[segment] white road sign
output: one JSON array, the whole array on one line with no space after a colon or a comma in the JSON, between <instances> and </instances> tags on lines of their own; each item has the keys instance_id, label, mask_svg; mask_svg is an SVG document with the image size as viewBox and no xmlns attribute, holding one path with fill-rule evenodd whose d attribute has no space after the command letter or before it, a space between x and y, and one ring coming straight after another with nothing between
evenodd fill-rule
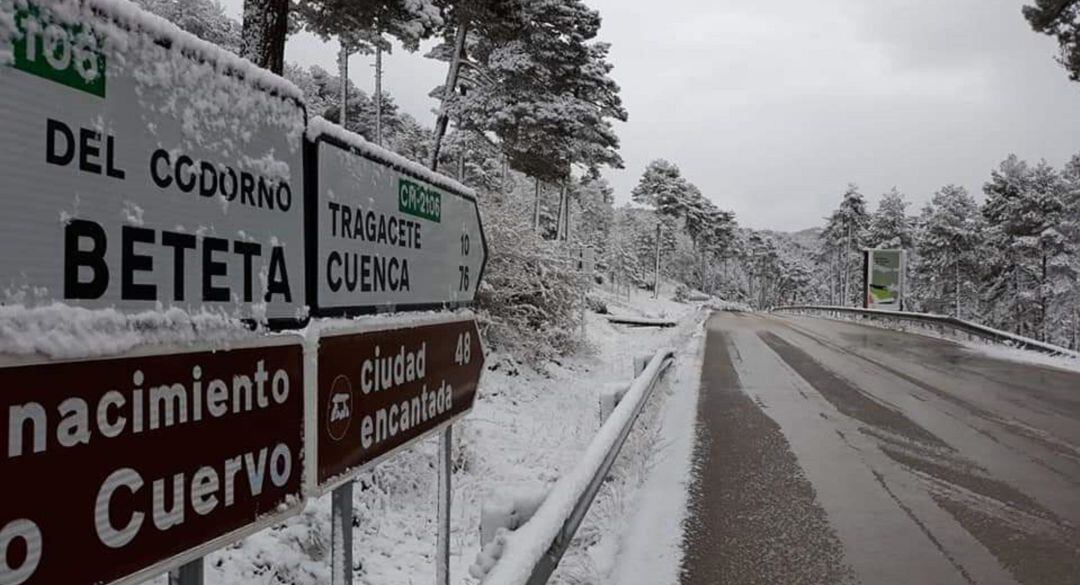
<instances>
[{"instance_id":1,"label":"white road sign","mask_svg":"<svg viewBox=\"0 0 1080 585\"><path fill-rule=\"evenodd\" d=\"M315 181L307 187L316 195L309 213L308 259L316 268L309 271L308 295L313 314L326 316L368 313L383 310L410 310L464 305L474 300L486 259L486 245L475 198L468 189L447 178L428 171L392 153L376 147L318 118L310 122L309 137L314 139L314 153L317 158Z\"/></svg>"},{"instance_id":2,"label":"white road sign","mask_svg":"<svg viewBox=\"0 0 1080 585\"><path fill-rule=\"evenodd\" d=\"M302 138L305 116L292 87L239 59L157 22L136 20L125 13L109 14L109 5L93 2L63 3L64 11L54 11L50 3L35 0L0 19L0 53L12 56L0 68L0 250L0 304L61 302L86 307L140 311L173 306L193 310L208 309L246 318L296 319L304 305Z\"/></svg>"}]
</instances>

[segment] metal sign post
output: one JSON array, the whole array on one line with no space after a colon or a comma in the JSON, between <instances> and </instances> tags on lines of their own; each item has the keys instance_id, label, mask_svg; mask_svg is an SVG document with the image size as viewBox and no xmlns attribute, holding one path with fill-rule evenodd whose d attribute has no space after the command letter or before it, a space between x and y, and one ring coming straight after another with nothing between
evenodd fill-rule
<instances>
[{"instance_id":1,"label":"metal sign post","mask_svg":"<svg viewBox=\"0 0 1080 585\"><path fill-rule=\"evenodd\" d=\"M449 585L450 579L449 567L450 547L450 514L452 495L451 479L452 475L452 426L448 424L439 437L439 448L440 456L438 466L438 527L436 557L436 585Z\"/></svg>"},{"instance_id":2,"label":"metal sign post","mask_svg":"<svg viewBox=\"0 0 1080 585\"><path fill-rule=\"evenodd\" d=\"M202 557L193 561L187 563L169 572L168 581L170 585L204 585L204 563Z\"/></svg>"},{"instance_id":3,"label":"metal sign post","mask_svg":"<svg viewBox=\"0 0 1080 585\"><path fill-rule=\"evenodd\" d=\"M351 585L353 571L352 548L353 532L353 482L349 481L332 491L332 516L331 585Z\"/></svg>"}]
</instances>

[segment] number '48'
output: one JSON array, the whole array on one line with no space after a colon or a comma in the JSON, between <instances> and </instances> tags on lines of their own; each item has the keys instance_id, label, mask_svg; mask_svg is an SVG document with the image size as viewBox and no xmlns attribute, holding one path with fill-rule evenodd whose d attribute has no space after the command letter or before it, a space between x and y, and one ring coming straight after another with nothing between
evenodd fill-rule
<instances>
[{"instance_id":1,"label":"number '48'","mask_svg":"<svg viewBox=\"0 0 1080 585\"><path fill-rule=\"evenodd\" d=\"M465 332L458 335L454 359L456 365L463 365L469 363L471 356L471 332Z\"/></svg>"}]
</instances>

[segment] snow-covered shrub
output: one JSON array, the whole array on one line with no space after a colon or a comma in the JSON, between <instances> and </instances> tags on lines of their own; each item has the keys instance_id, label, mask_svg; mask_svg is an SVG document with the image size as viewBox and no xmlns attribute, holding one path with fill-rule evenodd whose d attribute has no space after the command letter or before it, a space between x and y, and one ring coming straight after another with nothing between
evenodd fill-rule
<instances>
[{"instance_id":1,"label":"snow-covered shrub","mask_svg":"<svg viewBox=\"0 0 1080 585\"><path fill-rule=\"evenodd\" d=\"M586 297L587 309L595 313L604 315L609 314L607 303L604 299L593 295L589 295Z\"/></svg>"},{"instance_id":2,"label":"snow-covered shrub","mask_svg":"<svg viewBox=\"0 0 1080 585\"><path fill-rule=\"evenodd\" d=\"M582 342L580 327L581 309L587 285L586 278L574 270L567 251L560 243L543 239L531 226L528 214L523 214L520 209L524 203L522 190L499 197L491 196L481 202L489 255L483 282L478 294L477 305L487 341L494 347L513 354L527 361L538 361L571 353L580 347Z\"/></svg>"}]
</instances>

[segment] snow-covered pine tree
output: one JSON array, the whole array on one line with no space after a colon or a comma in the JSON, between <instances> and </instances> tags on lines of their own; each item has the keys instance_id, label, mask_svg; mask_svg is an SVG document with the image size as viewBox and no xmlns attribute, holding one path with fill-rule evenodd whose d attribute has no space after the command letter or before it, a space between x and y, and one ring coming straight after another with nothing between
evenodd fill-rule
<instances>
[{"instance_id":1,"label":"snow-covered pine tree","mask_svg":"<svg viewBox=\"0 0 1080 585\"><path fill-rule=\"evenodd\" d=\"M911 270L911 292L923 311L947 314L966 319L979 314L977 289L980 278L980 256L984 254L982 221L977 203L964 187L947 185L936 192L919 217L915 246L916 257Z\"/></svg>"},{"instance_id":2,"label":"snow-covered pine tree","mask_svg":"<svg viewBox=\"0 0 1080 585\"><path fill-rule=\"evenodd\" d=\"M393 47L390 38L396 39L407 51L417 51L421 41L431 37L443 24L441 10L430 0L388 0L359 2L348 0L304 0L297 4L297 15L308 30L326 39L337 36L347 53L376 54L374 91L371 97L370 130L364 134L369 141L384 143L383 122L388 114L387 107L394 107L388 95L380 89L383 71L382 54L391 52ZM346 115L346 125L350 127L351 115Z\"/></svg>"},{"instance_id":3,"label":"snow-covered pine tree","mask_svg":"<svg viewBox=\"0 0 1080 585\"><path fill-rule=\"evenodd\" d=\"M610 244L614 220L614 190L596 169L592 169L580 178L575 184L573 190L576 200L580 201L581 211L580 227L576 232L579 241L595 250L596 257L601 259L607 256L607 251Z\"/></svg>"},{"instance_id":4,"label":"snow-covered pine tree","mask_svg":"<svg viewBox=\"0 0 1080 585\"><path fill-rule=\"evenodd\" d=\"M690 195L689 183L682 176L678 166L664 159L655 159L648 164L637 185L632 189L631 196L633 201L642 205L652 207L658 215L668 217L681 217L687 208L687 200Z\"/></svg>"},{"instance_id":5,"label":"snow-covered pine tree","mask_svg":"<svg viewBox=\"0 0 1080 585\"><path fill-rule=\"evenodd\" d=\"M906 209L908 205L903 194L894 187L890 192L883 195L875 212L870 218L866 240L866 246L877 248L884 248L911 249L913 244L912 231L912 220L907 216Z\"/></svg>"},{"instance_id":6,"label":"snow-covered pine tree","mask_svg":"<svg viewBox=\"0 0 1080 585\"><path fill-rule=\"evenodd\" d=\"M1064 200L1066 185L1057 171L1042 161L1034 169L1014 155L1010 155L993 173L984 188L987 198L982 210L987 224L987 239L989 254L988 270L983 293L989 309L992 323L1020 334L1043 339L1047 336L1047 316L1057 296L1054 285L1058 275L1065 271L1067 246L1057 227L1064 215Z\"/></svg>"},{"instance_id":7,"label":"snow-covered pine tree","mask_svg":"<svg viewBox=\"0 0 1080 585\"><path fill-rule=\"evenodd\" d=\"M135 0L135 3L143 9L162 17L186 31L235 53L239 53L241 41L241 24L227 16L221 4L215 0Z\"/></svg>"},{"instance_id":8,"label":"snow-covered pine tree","mask_svg":"<svg viewBox=\"0 0 1080 585\"><path fill-rule=\"evenodd\" d=\"M240 47L240 55L259 66L274 73L282 74L284 70L284 50L286 38L288 33L290 0L244 0L242 29Z\"/></svg>"},{"instance_id":9,"label":"snow-covered pine tree","mask_svg":"<svg viewBox=\"0 0 1080 585\"><path fill-rule=\"evenodd\" d=\"M609 120L627 118L618 97L618 87L610 78L611 65L607 62L607 46L594 41L600 26L599 14L578 0L539 0L527 3L493 4L479 7L492 12L482 21L470 19L463 52L458 60L462 65L459 82L462 90L447 97L441 112L461 129L488 134L498 140L510 167L558 188L559 195L553 206L557 233L565 239L572 203L566 200L573 166L588 168L600 166L621 166L622 162L617 152L618 141ZM445 42L428 55L452 62L458 53L448 34ZM540 204L538 211L544 215L549 206ZM456 16L448 22L457 23Z\"/></svg>"},{"instance_id":10,"label":"snow-covered pine tree","mask_svg":"<svg viewBox=\"0 0 1080 585\"><path fill-rule=\"evenodd\" d=\"M861 290L862 272L861 250L864 246L869 220L864 196L859 192L857 184L849 184L842 198L841 204L829 217L825 228L820 235L822 249L819 258L832 275L831 293L832 303L850 306L861 306L862 294Z\"/></svg>"},{"instance_id":11,"label":"snow-covered pine tree","mask_svg":"<svg viewBox=\"0 0 1080 585\"><path fill-rule=\"evenodd\" d=\"M1065 165L1062 171L1062 177L1064 184L1063 205L1064 209L1058 229L1064 235L1067 248L1067 268L1072 275L1071 280L1059 279L1059 285L1066 289L1057 308L1051 318L1054 322L1059 324L1061 343L1072 349L1080 349L1080 273L1080 154L1073 156Z\"/></svg>"}]
</instances>

